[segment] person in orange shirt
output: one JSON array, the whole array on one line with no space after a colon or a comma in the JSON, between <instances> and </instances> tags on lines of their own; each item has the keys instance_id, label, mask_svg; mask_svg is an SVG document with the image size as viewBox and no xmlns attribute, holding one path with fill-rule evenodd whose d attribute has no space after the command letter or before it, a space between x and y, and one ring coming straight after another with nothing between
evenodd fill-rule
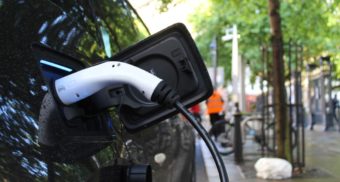
<instances>
[{"instance_id":1,"label":"person in orange shirt","mask_svg":"<svg viewBox=\"0 0 340 182\"><path fill-rule=\"evenodd\" d=\"M216 121L224 119L224 101L221 95L218 91L215 90L211 96L210 96L206 102L207 106L207 111L209 115L211 124L212 126Z\"/></svg>"}]
</instances>

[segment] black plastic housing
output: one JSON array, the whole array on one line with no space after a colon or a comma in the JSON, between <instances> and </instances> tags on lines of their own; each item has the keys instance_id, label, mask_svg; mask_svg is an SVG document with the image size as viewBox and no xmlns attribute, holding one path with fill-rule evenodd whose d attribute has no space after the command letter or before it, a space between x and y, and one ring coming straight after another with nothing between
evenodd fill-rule
<instances>
[{"instance_id":1,"label":"black plastic housing","mask_svg":"<svg viewBox=\"0 0 340 182\"><path fill-rule=\"evenodd\" d=\"M206 99L212 94L213 88L206 67L198 50L189 32L183 24L178 23L171 26L124 50L111 59L126 62L141 68L161 78L170 86L176 90L180 97L180 101L186 106L189 107ZM120 117L128 131L136 131L149 126L165 119L177 113L176 108L170 108L148 101L135 89L129 86L126 86L124 95L133 100L133 104L122 105L120 111Z\"/></svg>"},{"instance_id":2,"label":"black plastic housing","mask_svg":"<svg viewBox=\"0 0 340 182\"><path fill-rule=\"evenodd\" d=\"M161 78L169 86L177 92L183 105L189 107L206 99L212 94L213 89L210 78L205 65L199 52L189 32L183 24L177 23L122 51L109 60L120 61L129 63L145 70ZM178 113L175 108L166 105L162 106L154 102L149 101L137 90L133 87L128 85L119 84L106 88L76 104L74 104L70 107L66 107L60 104L62 108L66 123L70 123L73 119L87 115L91 115L102 112L111 107L118 106L118 114L126 129L131 132L134 132L150 126L168 118ZM87 67L89 65L83 65L79 60L59 52L43 45L35 45L32 46L38 60L40 60L40 68L44 79L46 83L50 84L56 79ZM63 72L50 66L45 66L41 64L41 60L47 60L53 63L70 68L73 71L67 72Z\"/></svg>"}]
</instances>

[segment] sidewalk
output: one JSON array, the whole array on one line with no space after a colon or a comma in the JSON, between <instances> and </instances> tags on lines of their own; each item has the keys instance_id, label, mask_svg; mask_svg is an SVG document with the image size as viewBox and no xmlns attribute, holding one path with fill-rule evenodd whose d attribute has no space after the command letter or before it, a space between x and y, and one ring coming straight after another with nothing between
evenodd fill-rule
<instances>
[{"instance_id":1,"label":"sidewalk","mask_svg":"<svg viewBox=\"0 0 340 182\"><path fill-rule=\"evenodd\" d=\"M305 172L300 176L290 179L281 181L288 182L340 182L340 133L335 131L331 132L324 132L320 127L315 129L315 131L310 131L306 128L306 165ZM232 182L236 181L245 182L255 182L278 181L280 180L265 180L256 178L256 172L253 166L258 158L260 158L260 151L256 150L260 147L251 141L247 141L246 145L244 148L244 156L245 162L241 165L236 165L234 162L233 154L227 156L223 156L229 176L229 180ZM215 164L209 151L201 139L200 143L204 160L206 171L210 182L220 182L216 168Z\"/></svg>"}]
</instances>

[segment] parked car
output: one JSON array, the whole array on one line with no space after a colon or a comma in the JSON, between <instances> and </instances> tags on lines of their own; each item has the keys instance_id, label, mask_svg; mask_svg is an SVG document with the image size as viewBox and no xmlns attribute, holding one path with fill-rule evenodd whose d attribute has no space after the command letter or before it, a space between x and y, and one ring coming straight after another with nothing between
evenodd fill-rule
<instances>
[{"instance_id":1,"label":"parked car","mask_svg":"<svg viewBox=\"0 0 340 182\"><path fill-rule=\"evenodd\" d=\"M70 153L67 148L58 148L52 152L47 154L42 151L38 141L39 117L42 101L47 92L48 88L41 77L38 63L32 50L32 43L40 43L66 55L76 58L84 64L90 65L109 59L120 51L148 36L149 32L136 12L126 0L79 1L75 0L18 0L6 1L0 0L0 60L1 64L0 69L0 181L86 181L96 179L99 168L110 165L125 163L152 164L154 181L188 181L193 180L194 172L194 136L190 127L176 117L152 127L133 134L127 133L122 126L117 116L113 114L112 119L118 128L116 137L110 142L95 142L74 144L74 149ZM162 160L156 160L157 156L161 156Z\"/></svg>"}]
</instances>

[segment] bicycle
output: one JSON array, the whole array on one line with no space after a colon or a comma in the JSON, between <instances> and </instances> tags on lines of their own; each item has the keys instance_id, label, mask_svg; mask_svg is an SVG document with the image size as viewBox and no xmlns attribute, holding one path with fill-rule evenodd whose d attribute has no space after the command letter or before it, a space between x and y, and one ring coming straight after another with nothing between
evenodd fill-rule
<instances>
[{"instance_id":1,"label":"bicycle","mask_svg":"<svg viewBox=\"0 0 340 182\"><path fill-rule=\"evenodd\" d=\"M213 141L214 141L219 153L222 155L228 155L233 153L234 152L233 148L234 126L231 119L230 121L228 120L222 119L218 121L217 121L213 124L208 132L209 136L212 137L213 137Z\"/></svg>"},{"instance_id":2,"label":"bicycle","mask_svg":"<svg viewBox=\"0 0 340 182\"><path fill-rule=\"evenodd\" d=\"M241 131L243 140L243 144L249 139L255 142L263 148L269 152L275 152L276 148L275 133L275 122L273 117L268 118L267 117L265 121L262 117L255 115L248 116L244 116L241 122ZM234 122L233 118L229 120L222 119L214 123L208 132L211 138L212 136L214 141L220 154L225 156L234 153L233 147L234 143ZM296 138L297 140L297 133L296 129L292 126L292 146L294 149L297 145Z\"/></svg>"},{"instance_id":3,"label":"bicycle","mask_svg":"<svg viewBox=\"0 0 340 182\"><path fill-rule=\"evenodd\" d=\"M228 120L223 119L218 121L214 123L208 133L213 138L221 155L228 155L233 153L234 152L233 148L234 136L234 120L233 117L230 121ZM245 142L245 140L249 139L248 135L249 136L256 142L261 145L261 137L259 134L261 130L261 124L259 121L263 119L256 116L247 116L249 117L244 117L241 122L241 130L243 141L243 145ZM254 123L249 123L252 122Z\"/></svg>"},{"instance_id":4,"label":"bicycle","mask_svg":"<svg viewBox=\"0 0 340 182\"><path fill-rule=\"evenodd\" d=\"M213 124L211 128L208 132L211 137L213 137L213 140L217 146L218 150L221 155L228 155L233 153L234 152L233 148L234 142L234 119L232 118L231 120L227 120L223 119L218 121ZM256 116L247 116L242 119L241 124L241 133L243 140L243 145L245 142L245 140L249 139L249 136L257 143L261 145L261 135L258 133L261 133L261 124L262 118L260 118Z\"/></svg>"},{"instance_id":5,"label":"bicycle","mask_svg":"<svg viewBox=\"0 0 340 182\"><path fill-rule=\"evenodd\" d=\"M275 152L276 148L275 133L275 123L274 118L267 118L265 121L262 117L256 116L247 116L241 123L242 127L243 137L245 139L249 139L249 137L258 144L265 149L270 152ZM297 140L297 133L296 129L292 126L291 128L292 136L292 146L294 149L297 145L296 138ZM265 122L268 121L270 122Z\"/></svg>"}]
</instances>

